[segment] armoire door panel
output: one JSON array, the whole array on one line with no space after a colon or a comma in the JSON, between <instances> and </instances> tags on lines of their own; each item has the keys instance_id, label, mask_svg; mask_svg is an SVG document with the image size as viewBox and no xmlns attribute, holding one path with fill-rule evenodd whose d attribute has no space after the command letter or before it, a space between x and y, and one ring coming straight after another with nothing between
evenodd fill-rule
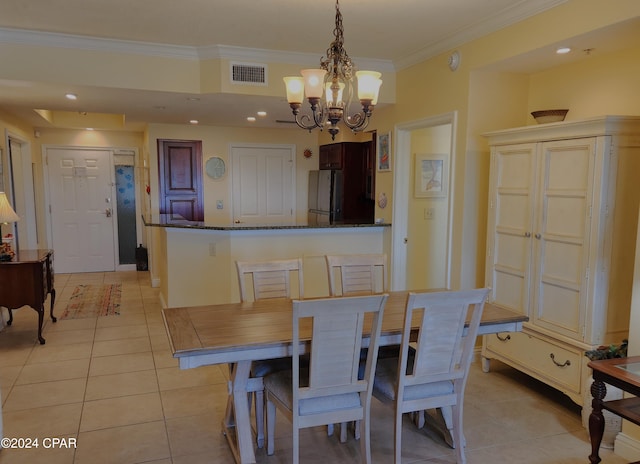
<instances>
[{"instance_id":1,"label":"armoire door panel","mask_svg":"<svg viewBox=\"0 0 640 464\"><path fill-rule=\"evenodd\" d=\"M539 180L537 210L534 234L537 259L532 286L540 290L534 297L532 320L541 327L575 339L582 339L587 300L580 297L587 285L590 220L589 210L592 200L593 173L595 138L540 143L541 173Z\"/></svg>"},{"instance_id":2,"label":"armoire door panel","mask_svg":"<svg viewBox=\"0 0 640 464\"><path fill-rule=\"evenodd\" d=\"M493 232L490 238L493 254L488 257L487 286L492 288L492 301L523 314L529 314L529 292L531 249L531 234L533 218L532 204L535 184L535 143L494 148L492 155L492 165L495 172L490 188L493 193L493 199L490 205L493 221Z\"/></svg>"}]
</instances>

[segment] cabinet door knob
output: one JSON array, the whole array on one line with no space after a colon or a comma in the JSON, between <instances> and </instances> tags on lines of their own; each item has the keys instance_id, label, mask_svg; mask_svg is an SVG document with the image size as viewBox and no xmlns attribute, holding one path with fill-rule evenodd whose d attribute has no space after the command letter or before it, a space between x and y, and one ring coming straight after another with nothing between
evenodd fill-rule
<instances>
[{"instance_id":1,"label":"cabinet door knob","mask_svg":"<svg viewBox=\"0 0 640 464\"><path fill-rule=\"evenodd\" d=\"M525 231L524 236L528 238L529 237L531 237L531 233L530 232L526 232Z\"/></svg>"},{"instance_id":2,"label":"cabinet door knob","mask_svg":"<svg viewBox=\"0 0 640 464\"><path fill-rule=\"evenodd\" d=\"M540 233L536 233L535 236L536 239L541 239L541 235Z\"/></svg>"}]
</instances>

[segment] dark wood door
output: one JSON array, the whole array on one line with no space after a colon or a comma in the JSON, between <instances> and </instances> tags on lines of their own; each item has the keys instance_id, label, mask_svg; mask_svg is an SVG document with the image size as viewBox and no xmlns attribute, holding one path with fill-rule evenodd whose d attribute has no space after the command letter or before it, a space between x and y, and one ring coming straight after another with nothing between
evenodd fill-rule
<instances>
[{"instance_id":1,"label":"dark wood door","mask_svg":"<svg viewBox=\"0 0 640 464\"><path fill-rule=\"evenodd\" d=\"M204 220L202 176L202 156L201 141L190 141L158 139L158 157L160 193L160 213L168 214L172 216L179 216L192 221L200 221Z\"/></svg>"}]
</instances>

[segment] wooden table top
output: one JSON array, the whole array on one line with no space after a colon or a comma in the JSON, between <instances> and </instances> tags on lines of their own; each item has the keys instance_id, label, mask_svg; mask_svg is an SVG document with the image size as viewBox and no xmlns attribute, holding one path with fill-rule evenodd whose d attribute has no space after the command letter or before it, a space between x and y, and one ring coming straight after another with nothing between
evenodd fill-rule
<instances>
[{"instance_id":1,"label":"wooden table top","mask_svg":"<svg viewBox=\"0 0 640 464\"><path fill-rule=\"evenodd\" d=\"M163 314L174 357L179 357L255 349L292 344L292 299L270 299L255 302L237 303L177 308L164 308ZM383 337L400 334L404 323L404 315L408 291L389 292L389 297L385 306L381 333ZM529 319L525 316L491 304L485 304L481 326L522 323ZM301 339L310 338L311 334L310 327L301 326Z\"/></svg>"}]
</instances>

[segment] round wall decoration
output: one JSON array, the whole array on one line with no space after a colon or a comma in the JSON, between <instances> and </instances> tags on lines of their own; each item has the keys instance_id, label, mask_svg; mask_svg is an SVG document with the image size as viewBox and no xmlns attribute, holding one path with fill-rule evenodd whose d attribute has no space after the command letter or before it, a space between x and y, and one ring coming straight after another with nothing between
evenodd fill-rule
<instances>
[{"instance_id":1,"label":"round wall decoration","mask_svg":"<svg viewBox=\"0 0 640 464\"><path fill-rule=\"evenodd\" d=\"M306 148L303 153L304 157L306 158L310 158L312 157L312 153L311 149L307 148Z\"/></svg>"},{"instance_id":2,"label":"round wall decoration","mask_svg":"<svg viewBox=\"0 0 640 464\"><path fill-rule=\"evenodd\" d=\"M219 157L215 156L208 159L205 164L205 170L207 175L211 178L215 180L222 178L225 174L226 168L224 160Z\"/></svg>"},{"instance_id":3,"label":"round wall decoration","mask_svg":"<svg viewBox=\"0 0 640 464\"><path fill-rule=\"evenodd\" d=\"M460 54L458 51L454 51L449 57L448 61L448 65L451 71L455 71L458 69L460 62Z\"/></svg>"}]
</instances>

